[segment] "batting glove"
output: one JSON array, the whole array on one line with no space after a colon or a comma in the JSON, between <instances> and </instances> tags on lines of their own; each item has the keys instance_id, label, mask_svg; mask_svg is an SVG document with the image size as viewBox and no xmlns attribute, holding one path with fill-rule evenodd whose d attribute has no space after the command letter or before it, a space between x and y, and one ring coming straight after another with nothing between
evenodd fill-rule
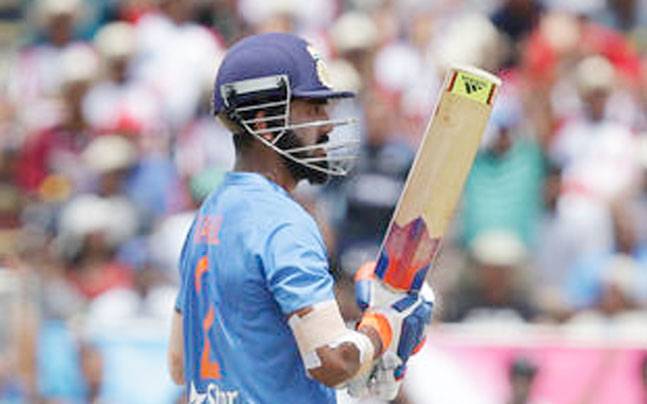
<instances>
[{"instance_id":1,"label":"batting glove","mask_svg":"<svg viewBox=\"0 0 647 404\"><path fill-rule=\"evenodd\" d=\"M420 295L395 292L385 287L379 282L374 281L373 272L376 263L367 263L361 267L356 277L356 298L359 306L365 311L359 326L366 325L370 326L377 330L382 341L384 354L377 360L372 371L367 374L362 380L355 380L349 387L349 395L356 397L370 395L389 400L394 399L398 392L402 380L406 372L406 362L411 355L417 352L424 343L427 327L430 322L434 297L431 288L427 286L421 291Z\"/></svg>"}]
</instances>

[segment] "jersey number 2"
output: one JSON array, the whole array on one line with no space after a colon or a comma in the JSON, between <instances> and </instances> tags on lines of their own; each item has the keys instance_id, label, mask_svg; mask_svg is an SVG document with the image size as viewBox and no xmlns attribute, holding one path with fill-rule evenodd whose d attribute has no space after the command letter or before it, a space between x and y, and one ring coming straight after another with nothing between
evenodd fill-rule
<instances>
[{"instance_id":1,"label":"jersey number 2","mask_svg":"<svg viewBox=\"0 0 647 404\"><path fill-rule=\"evenodd\" d=\"M199 371L201 379L220 379L220 366L218 362L211 359L211 344L209 338L209 333L213 325L215 318L215 309L213 303L209 303L209 309L202 323L203 335L203 348L200 362ZM197 294L201 294L202 284L202 276L208 272L208 259L205 255L198 262L195 269L195 285Z\"/></svg>"}]
</instances>

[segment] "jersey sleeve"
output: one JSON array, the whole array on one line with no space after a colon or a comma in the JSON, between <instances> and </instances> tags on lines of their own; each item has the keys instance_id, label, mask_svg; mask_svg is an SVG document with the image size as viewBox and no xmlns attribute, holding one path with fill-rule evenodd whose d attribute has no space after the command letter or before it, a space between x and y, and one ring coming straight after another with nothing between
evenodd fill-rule
<instances>
[{"instance_id":1,"label":"jersey sleeve","mask_svg":"<svg viewBox=\"0 0 647 404\"><path fill-rule=\"evenodd\" d=\"M294 224L285 224L278 227L270 236L267 241L263 258L266 279L270 290L285 315L323 301L334 299L333 282L332 277L328 271L329 266L325 247L322 239L315 225L309 226L301 226Z\"/></svg>"}]
</instances>

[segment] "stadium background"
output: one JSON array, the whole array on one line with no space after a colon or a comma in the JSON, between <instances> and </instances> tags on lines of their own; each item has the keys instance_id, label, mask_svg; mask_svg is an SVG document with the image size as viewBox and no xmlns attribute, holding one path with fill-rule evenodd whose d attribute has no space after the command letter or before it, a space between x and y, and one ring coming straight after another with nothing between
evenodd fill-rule
<instances>
[{"instance_id":1,"label":"stadium background","mask_svg":"<svg viewBox=\"0 0 647 404\"><path fill-rule=\"evenodd\" d=\"M295 196L316 216L328 244L343 313L350 322L359 315L352 298L352 274L362 261L374 256L442 82L444 68L456 62L478 65L502 76L504 84L454 223L431 278L440 298L428 344L413 361L400 403L647 403L647 60L647 3L642 0L309 0L192 0L5 0L0 3L0 367L0 403L181 403L181 392L166 375L165 348L177 280L176 259L194 209L233 164L233 151L229 136L209 115L209 95L217 66L229 44L248 34L271 31L295 32L309 39L325 57L335 85L358 92L357 100L344 106L358 117L362 141L361 156L354 175L321 188L300 187Z\"/></svg>"}]
</instances>

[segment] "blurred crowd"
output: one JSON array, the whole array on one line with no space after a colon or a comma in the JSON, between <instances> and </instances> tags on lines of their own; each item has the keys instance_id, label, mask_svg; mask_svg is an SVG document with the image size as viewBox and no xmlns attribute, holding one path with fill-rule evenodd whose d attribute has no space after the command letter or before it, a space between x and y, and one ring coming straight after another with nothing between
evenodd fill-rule
<instances>
[{"instance_id":1,"label":"blurred crowd","mask_svg":"<svg viewBox=\"0 0 647 404\"><path fill-rule=\"evenodd\" d=\"M356 115L363 145L355 174L322 187L300 186L295 196L316 216L327 242L343 310L349 320L359 315L352 296L352 275L362 262L375 256L447 70L452 63L472 64L498 74L504 82L451 229L431 277L439 298L435 313L436 322L532 322L587 327L593 330L624 329L646 336L647 288L647 4L640 0L265 0L8 0L0 3L0 311L0 402L174 402L181 395L165 374L164 349L177 282L177 258L195 209L234 164L231 136L210 116L210 96L217 67L228 45L249 34L273 31L294 32L308 39L325 57L335 86L355 91L358 98L342 107Z\"/></svg>"}]
</instances>

